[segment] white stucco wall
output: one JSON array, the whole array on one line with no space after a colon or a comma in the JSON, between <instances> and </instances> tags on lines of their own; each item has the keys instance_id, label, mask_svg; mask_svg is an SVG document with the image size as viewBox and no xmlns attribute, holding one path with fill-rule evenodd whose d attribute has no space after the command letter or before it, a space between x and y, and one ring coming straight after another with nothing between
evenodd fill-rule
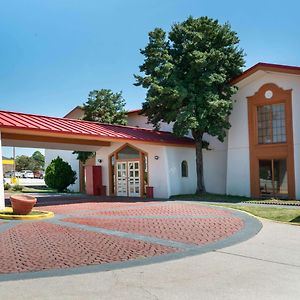
<instances>
[{"instance_id":1,"label":"white stucco wall","mask_svg":"<svg viewBox=\"0 0 300 300\"><path fill-rule=\"evenodd\" d=\"M203 156L204 172L204 179L206 190L211 193L222 194L226 193L227 160L227 138L223 143L219 142L216 138L206 134L204 136L204 140L208 141L212 150L208 151L204 150ZM136 114L130 114L128 120L128 125L133 126L137 126L147 128L153 128L152 124L147 124L147 118L144 116ZM175 184L176 188L174 188L170 184L171 190L171 195L187 193L186 191L192 191L188 193L190 193L194 193L196 190L196 188L190 188L188 183L184 185L180 184ZM183 156L189 157L193 156L194 159L192 164L193 164L195 179L196 181L195 159L195 155L194 150L189 149L187 152L185 147ZM172 161L175 156L176 157L175 153L182 153L182 151L175 151L174 154L169 146L168 148L167 155L171 157L168 161L173 168ZM160 130L168 131L172 131L173 124L162 123ZM179 191L178 186L182 187L182 192L174 192ZM173 163L178 163L175 158ZM181 155L177 158L180 159ZM175 182L178 183L177 179ZM191 137L191 134L188 135Z\"/></svg>"},{"instance_id":2,"label":"white stucco wall","mask_svg":"<svg viewBox=\"0 0 300 300\"><path fill-rule=\"evenodd\" d=\"M169 196L181 194L192 194L196 192L197 183L196 176L196 163L195 148L170 147L166 147L167 166L167 170L169 179ZM181 170L181 164L183 160L187 161L188 167L188 177L182 177Z\"/></svg>"},{"instance_id":3,"label":"white stucco wall","mask_svg":"<svg viewBox=\"0 0 300 300\"><path fill-rule=\"evenodd\" d=\"M226 194L226 187L227 165L227 140L224 141L224 143L217 142L214 138L210 137L212 138L208 139L211 143L210 144L210 150L203 150L204 179L205 186L207 192L217 194Z\"/></svg>"},{"instance_id":4,"label":"white stucco wall","mask_svg":"<svg viewBox=\"0 0 300 300\"><path fill-rule=\"evenodd\" d=\"M47 167L51 162L51 161L59 156L61 158L65 161L69 163L74 171L75 171L77 175L77 179L74 184L69 186L68 189L74 192L79 192L80 188L79 177L79 162L76 158L76 155L72 154L73 151L63 150L54 150L46 149L45 152L45 171Z\"/></svg>"},{"instance_id":5,"label":"white stucco wall","mask_svg":"<svg viewBox=\"0 0 300 300\"><path fill-rule=\"evenodd\" d=\"M248 78L246 82L240 82L239 91L234 97L236 101L231 115L230 120L232 126L229 132L228 138L227 179L227 194L250 196L250 170L249 147L248 124L247 97L254 95L258 91L260 87L267 83L273 83L286 90L292 89L293 126L294 144L295 174L296 198L300 200L300 120L299 116L300 110L300 76L269 72Z\"/></svg>"},{"instance_id":6,"label":"white stucco wall","mask_svg":"<svg viewBox=\"0 0 300 300\"><path fill-rule=\"evenodd\" d=\"M153 125L147 123L147 117L143 115L139 115L138 113L133 113L128 115L128 126L132 126L136 127L153 129ZM173 130L173 123L168 124L166 123L161 123L160 130L163 131L167 131L172 132Z\"/></svg>"},{"instance_id":7,"label":"white stucco wall","mask_svg":"<svg viewBox=\"0 0 300 300\"><path fill-rule=\"evenodd\" d=\"M146 144L134 143L129 143L132 145L144 151L148 154L149 178L149 186L154 186L154 198L168 198L170 193L169 194L169 189L168 176L166 166L167 166L165 146L159 146ZM125 143L111 143L111 147L103 147L96 152L96 163L102 166L103 181L103 185L107 185L107 193L109 190L109 163L108 159L111 154ZM159 156L159 160L155 160L154 156ZM99 164L99 159L103 161Z\"/></svg>"},{"instance_id":8,"label":"white stucco wall","mask_svg":"<svg viewBox=\"0 0 300 300\"><path fill-rule=\"evenodd\" d=\"M164 146L135 143L130 144L148 153L149 181L149 185L154 187L154 198L168 198L173 195L184 194L193 194L196 190L196 163L195 148L185 147ZM220 143L219 149L214 149L210 151L204 151L205 184L207 191L213 193L224 194L226 190L226 159L227 155L226 148L226 143ZM112 143L110 147L103 147L96 153L96 162L102 166L103 180L103 185L107 185L107 191L109 191L109 163L108 158L113 152L125 143ZM184 159L188 162L188 178L181 177L181 163ZM154 159L156 155L160 158L158 160ZM98 163L100 159L102 162ZM220 149L222 146L224 149Z\"/></svg>"}]
</instances>

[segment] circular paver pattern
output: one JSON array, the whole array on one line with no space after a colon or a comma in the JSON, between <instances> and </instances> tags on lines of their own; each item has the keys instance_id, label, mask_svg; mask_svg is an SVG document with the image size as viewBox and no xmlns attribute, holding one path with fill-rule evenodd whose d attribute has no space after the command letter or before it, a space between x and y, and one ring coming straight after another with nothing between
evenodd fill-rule
<instances>
[{"instance_id":1,"label":"circular paver pattern","mask_svg":"<svg viewBox=\"0 0 300 300\"><path fill-rule=\"evenodd\" d=\"M45 210L53 211L56 215L53 219L34 221L12 221L0 222L0 279L10 278L8 274L15 276L45 276L105 270L148 263L152 263L210 251L248 239L260 230L261 226L259 221L243 213L231 210L191 203L175 202L140 202L132 203L90 202L42 207Z\"/></svg>"}]
</instances>

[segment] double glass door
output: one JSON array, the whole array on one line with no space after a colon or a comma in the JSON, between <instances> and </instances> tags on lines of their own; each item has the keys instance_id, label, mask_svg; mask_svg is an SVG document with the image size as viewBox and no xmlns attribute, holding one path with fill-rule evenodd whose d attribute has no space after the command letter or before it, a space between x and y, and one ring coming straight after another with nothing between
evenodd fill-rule
<instances>
[{"instance_id":1,"label":"double glass door","mask_svg":"<svg viewBox=\"0 0 300 300\"><path fill-rule=\"evenodd\" d=\"M261 197L284 197L282 198L288 197L288 180L287 163L286 159L273 159L271 160L259 160L259 177L260 193Z\"/></svg>"},{"instance_id":2,"label":"double glass door","mask_svg":"<svg viewBox=\"0 0 300 300\"><path fill-rule=\"evenodd\" d=\"M140 167L140 161L117 161L116 178L117 196L141 197L141 190Z\"/></svg>"}]
</instances>

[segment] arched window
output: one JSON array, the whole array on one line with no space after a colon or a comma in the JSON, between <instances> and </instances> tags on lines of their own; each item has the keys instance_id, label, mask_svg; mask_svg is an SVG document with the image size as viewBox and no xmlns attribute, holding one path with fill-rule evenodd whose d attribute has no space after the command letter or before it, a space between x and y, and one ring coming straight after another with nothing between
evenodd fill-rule
<instances>
[{"instance_id":1,"label":"arched window","mask_svg":"<svg viewBox=\"0 0 300 300\"><path fill-rule=\"evenodd\" d=\"M183 160L185 161L182 161L181 166L181 173L182 177L188 177L188 165L187 161Z\"/></svg>"}]
</instances>

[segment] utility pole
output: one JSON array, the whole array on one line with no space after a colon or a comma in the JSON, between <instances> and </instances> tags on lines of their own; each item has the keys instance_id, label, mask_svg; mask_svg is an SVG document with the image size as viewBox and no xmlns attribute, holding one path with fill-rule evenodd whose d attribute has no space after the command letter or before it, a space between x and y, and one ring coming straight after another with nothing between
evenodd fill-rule
<instances>
[{"instance_id":1,"label":"utility pole","mask_svg":"<svg viewBox=\"0 0 300 300\"><path fill-rule=\"evenodd\" d=\"M14 160L13 169L13 177L15 177L16 166L15 157L15 147L13 147L13 162Z\"/></svg>"}]
</instances>

